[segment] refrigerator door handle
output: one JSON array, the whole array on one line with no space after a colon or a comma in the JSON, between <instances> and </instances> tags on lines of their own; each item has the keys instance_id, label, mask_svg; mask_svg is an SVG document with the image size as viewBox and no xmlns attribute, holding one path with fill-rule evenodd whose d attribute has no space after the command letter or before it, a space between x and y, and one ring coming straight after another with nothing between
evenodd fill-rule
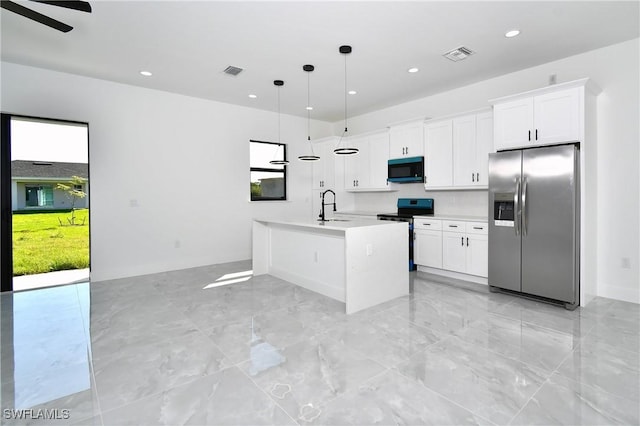
<instances>
[{"instance_id":1,"label":"refrigerator door handle","mask_svg":"<svg viewBox=\"0 0 640 426\"><path fill-rule=\"evenodd\" d=\"M527 233L527 218L526 211L527 207L526 205L527 187L528 181L525 176L524 180L522 192L522 211L521 215L522 219L522 235L526 235Z\"/></svg>"},{"instance_id":2,"label":"refrigerator door handle","mask_svg":"<svg viewBox=\"0 0 640 426\"><path fill-rule=\"evenodd\" d=\"M514 194L514 225L515 235L519 235L520 229L519 231L519 226L520 210L519 205L520 187L521 183L520 178L516 178L516 190Z\"/></svg>"}]
</instances>

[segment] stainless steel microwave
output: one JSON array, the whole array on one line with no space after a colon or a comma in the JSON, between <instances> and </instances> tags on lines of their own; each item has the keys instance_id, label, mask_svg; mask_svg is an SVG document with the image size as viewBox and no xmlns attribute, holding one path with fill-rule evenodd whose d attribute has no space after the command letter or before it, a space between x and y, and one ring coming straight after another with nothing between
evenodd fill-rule
<instances>
[{"instance_id":1,"label":"stainless steel microwave","mask_svg":"<svg viewBox=\"0 0 640 426\"><path fill-rule=\"evenodd\" d=\"M410 157L388 160L388 182L405 183L424 182L424 159L423 155L418 157Z\"/></svg>"}]
</instances>

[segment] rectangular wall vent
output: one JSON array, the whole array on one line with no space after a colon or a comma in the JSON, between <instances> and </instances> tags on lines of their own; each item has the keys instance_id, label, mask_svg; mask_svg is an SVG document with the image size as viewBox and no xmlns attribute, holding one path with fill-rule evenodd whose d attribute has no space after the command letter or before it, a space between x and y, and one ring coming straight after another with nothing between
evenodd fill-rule
<instances>
[{"instance_id":1,"label":"rectangular wall vent","mask_svg":"<svg viewBox=\"0 0 640 426\"><path fill-rule=\"evenodd\" d=\"M238 67L232 66L228 66L224 71L224 73L231 75L236 76L243 71L243 69Z\"/></svg>"},{"instance_id":2,"label":"rectangular wall vent","mask_svg":"<svg viewBox=\"0 0 640 426\"><path fill-rule=\"evenodd\" d=\"M468 48L461 46L442 55L452 61L456 62L465 59L469 56L474 54L475 52Z\"/></svg>"}]
</instances>

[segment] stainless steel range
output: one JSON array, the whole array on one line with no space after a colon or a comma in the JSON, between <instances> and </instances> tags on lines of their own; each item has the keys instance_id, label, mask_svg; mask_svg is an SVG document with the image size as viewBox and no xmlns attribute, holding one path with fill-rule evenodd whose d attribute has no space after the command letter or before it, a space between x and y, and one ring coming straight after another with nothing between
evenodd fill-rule
<instances>
[{"instance_id":1,"label":"stainless steel range","mask_svg":"<svg viewBox=\"0 0 640 426\"><path fill-rule=\"evenodd\" d=\"M378 220L384 220L408 222L409 226L408 234L409 256L409 271L416 270L416 266L414 263L414 249L413 244L414 234L414 216L434 215L434 200L430 198L421 199L405 198L399 198L397 202L397 213L386 213L377 215Z\"/></svg>"}]
</instances>

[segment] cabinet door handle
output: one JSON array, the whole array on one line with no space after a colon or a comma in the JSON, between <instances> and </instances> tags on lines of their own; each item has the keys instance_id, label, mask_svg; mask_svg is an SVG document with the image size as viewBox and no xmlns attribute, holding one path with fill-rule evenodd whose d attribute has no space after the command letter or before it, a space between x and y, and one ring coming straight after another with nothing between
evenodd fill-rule
<instances>
[{"instance_id":1,"label":"cabinet door handle","mask_svg":"<svg viewBox=\"0 0 640 426\"><path fill-rule=\"evenodd\" d=\"M475 182L475 177L473 172L472 175L472 182Z\"/></svg>"},{"instance_id":2,"label":"cabinet door handle","mask_svg":"<svg viewBox=\"0 0 640 426\"><path fill-rule=\"evenodd\" d=\"M468 237L466 238L467 248L469 245L469 238Z\"/></svg>"},{"instance_id":3,"label":"cabinet door handle","mask_svg":"<svg viewBox=\"0 0 640 426\"><path fill-rule=\"evenodd\" d=\"M479 173L476 173L476 182L479 182Z\"/></svg>"},{"instance_id":4,"label":"cabinet door handle","mask_svg":"<svg viewBox=\"0 0 640 426\"><path fill-rule=\"evenodd\" d=\"M480 230L485 229L482 227L475 227L474 225L473 229Z\"/></svg>"},{"instance_id":5,"label":"cabinet door handle","mask_svg":"<svg viewBox=\"0 0 640 426\"><path fill-rule=\"evenodd\" d=\"M459 226L455 225L447 225L451 228L456 228Z\"/></svg>"},{"instance_id":6,"label":"cabinet door handle","mask_svg":"<svg viewBox=\"0 0 640 426\"><path fill-rule=\"evenodd\" d=\"M538 129L536 129L535 132L535 139L537 142L538 138Z\"/></svg>"},{"instance_id":7,"label":"cabinet door handle","mask_svg":"<svg viewBox=\"0 0 640 426\"><path fill-rule=\"evenodd\" d=\"M464 246L464 237L461 237L461 245Z\"/></svg>"},{"instance_id":8,"label":"cabinet door handle","mask_svg":"<svg viewBox=\"0 0 640 426\"><path fill-rule=\"evenodd\" d=\"M529 130L528 133L528 140L531 141L531 130Z\"/></svg>"},{"instance_id":9,"label":"cabinet door handle","mask_svg":"<svg viewBox=\"0 0 640 426\"><path fill-rule=\"evenodd\" d=\"M408 154L409 150L407 146L406 149L406 154Z\"/></svg>"},{"instance_id":10,"label":"cabinet door handle","mask_svg":"<svg viewBox=\"0 0 640 426\"><path fill-rule=\"evenodd\" d=\"M429 223L423 223L424 226L431 226L431 224Z\"/></svg>"}]
</instances>

